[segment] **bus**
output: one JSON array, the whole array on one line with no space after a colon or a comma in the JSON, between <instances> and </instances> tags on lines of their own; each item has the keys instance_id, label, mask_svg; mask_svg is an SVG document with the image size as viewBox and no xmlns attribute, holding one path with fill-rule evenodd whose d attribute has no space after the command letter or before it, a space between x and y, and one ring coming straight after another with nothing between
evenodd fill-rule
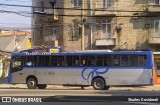
<instances>
[{"instance_id":1,"label":"bus","mask_svg":"<svg viewBox=\"0 0 160 105\"><path fill-rule=\"evenodd\" d=\"M79 86L92 86L96 90L108 90L112 86L139 86L154 85L153 70L153 55L151 51L121 51L117 52L97 51L99 52L91 51L84 51L80 52L59 52L55 53L47 52L26 52L12 53L10 69L9 73L8 82L12 84L26 84L29 89L34 89L38 88L41 89L45 89L49 85L58 85Z\"/></svg>"}]
</instances>

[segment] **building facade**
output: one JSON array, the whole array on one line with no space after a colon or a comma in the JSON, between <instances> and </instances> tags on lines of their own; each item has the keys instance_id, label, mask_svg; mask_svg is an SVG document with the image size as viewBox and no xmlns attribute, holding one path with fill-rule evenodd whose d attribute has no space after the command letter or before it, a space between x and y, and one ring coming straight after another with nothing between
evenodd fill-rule
<instances>
[{"instance_id":1,"label":"building facade","mask_svg":"<svg viewBox=\"0 0 160 105\"><path fill-rule=\"evenodd\" d=\"M159 51L160 49L160 0L127 0L129 1L123 0L32 0L33 5L32 31L32 39L33 46L39 46L43 45L48 46L61 46L64 51L87 50L97 50L101 49L120 50L148 50Z\"/></svg>"}]
</instances>

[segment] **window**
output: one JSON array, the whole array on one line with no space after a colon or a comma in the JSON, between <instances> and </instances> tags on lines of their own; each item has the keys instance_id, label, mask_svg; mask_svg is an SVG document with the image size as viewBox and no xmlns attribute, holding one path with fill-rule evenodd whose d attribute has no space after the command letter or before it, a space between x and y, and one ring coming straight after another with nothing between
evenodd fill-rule
<instances>
[{"instance_id":1,"label":"window","mask_svg":"<svg viewBox=\"0 0 160 105\"><path fill-rule=\"evenodd\" d=\"M120 55L113 55L113 59L112 60L113 66L120 66Z\"/></svg>"},{"instance_id":2,"label":"window","mask_svg":"<svg viewBox=\"0 0 160 105\"><path fill-rule=\"evenodd\" d=\"M102 27L101 31L102 29L102 34L101 38L111 38L111 20L104 20L102 24L101 22L101 29Z\"/></svg>"},{"instance_id":3,"label":"window","mask_svg":"<svg viewBox=\"0 0 160 105\"><path fill-rule=\"evenodd\" d=\"M97 57L97 61L96 62L97 66L103 66L104 62L104 59L102 55L98 55Z\"/></svg>"},{"instance_id":4,"label":"window","mask_svg":"<svg viewBox=\"0 0 160 105\"><path fill-rule=\"evenodd\" d=\"M80 62L79 57L79 56L66 56L66 66L79 66L80 64L79 60Z\"/></svg>"},{"instance_id":5,"label":"window","mask_svg":"<svg viewBox=\"0 0 160 105\"><path fill-rule=\"evenodd\" d=\"M38 60L39 60L38 56L33 56L33 61L30 61L34 64L31 65L36 66L41 66L39 65L38 64Z\"/></svg>"},{"instance_id":6,"label":"window","mask_svg":"<svg viewBox=\"0 0 160 105\"><path fill-rule=\"evenodd\" d=\"M52 56L51 59L50 63L51 61L51 66L65 66L64 61L64 56Z\"/></svg>"},{"instance_id":7,"label":"window","mask_svg":"<svg viewBox=\"0 0 160 105\"><path fill-rule=\"evenodd\" d=\"M129 65L132 66L138 66L138 55L130 55Z\"/></svg>"},{"instance_id":8,"label":"window","mask_svg":"<svg viewBox=\"0 0 160 105\"><path fill-rule=\"evenodd\" d=\"M26 57L25 66L33 66L32 57L33 56L28 56Z\"/></svg>"},{"instance_id":9,"label":"window","mask_svg":"<svg viewBox=\"0 0 160 105\"><path fill-rule=\"evenodd\" d=\"M112 59L111 61L112 58L111 55L105 55L104 58L104 66L111 66Z\"/></svg>"},{"instance_id":10,"label":"window","mask_svg":"<svg viewBox=\"0 0 160 105\"><path fill-rule=\"evenodd\" d=\"M121 64L119 65L124 66L128 66L128 62L129 64L128 59L128 55L121 55Z\"/></svg>"},{"instance_id":11,"label":"window","mask_svg":"<svg viewBox=\"0 0 160 105\"><path fill-rule=\"evenodd\" d=\"M95 56L88 56L88 66L95 66Z\"/></svg>"},{"instance_id":12,"label":"window","mask_svg":"<svg viewBox=\"0 0 160 105\"><path fill-rule=\"evenodd\" d=\"M160 0L155 0L155 4L160 4Z\"/></svg>"},{"instance_id":13,"label":"window","mask_svg":"<svg viewBox=\"0 0 160 105\"><path fill-rule=\"evenodd\" d=\"M79 60L79 56L73 56L72 58L73 64L72 62L72 66L79 66L79 62L80 64Z\"/></svg>"},{"instance_id":14,"label":"window","mask_svg":"<svg viewBox=\"0 0 160 105\"><path fill-rule=\"evenodd\" d=\"M160 37L160 20L156 20L155 23L155 37Z\"/></svg>"},{"instance_id":15,"label":"window","mask_svg":"<svg viewBox=\"0 0 160 105\"><path fill-rule=\"evenodd\" d=\"M66 56L66 66L72 66L72 61L73 63L72 57L73 56Z\"/></svg>"},{"instance_id":16,"label":"window","mask_svg":"<svg viewBox=\"0 0 160 105\"><path fill-rule=\"evenodd\" d=\"M49 66L49 56L39 56L38 65L39 66ZM33 64L33 66L34 66L34 65Z\"/></svg>"},{"instance_id":17,"label":"window","mask_svg":"<svg viewBox=\"0 0 160 105\"><path fill-rule=\"evenodd\" d=\"M103 0L103 6L104 8L112 6L112 5L114 2L114 0Z\"/></svg>"},{"instance_id":18,"label":"window","mask_svg":"<svg viewBox=\"0 0 160 105\"><path fill-rule=\"evenodd\" d=\"M87 57L88 56L81 56L81 66L87 66L87 59L88 61Z\"/></svg>"},{"instance_id":19,"label":"window","mask_svg":"<svg viewBox=\"0 0 160 105\"><path fill-rule=\"evenodd\" d=\"M80 7L82 3L82 0L73 0L73 6L76 7Z\"/></svg>"},{"instance_id":20,"label":"window","mask_svg":"<svg viewBox=\"0 0 160 105\"><path fill-rule=\"evenodd\" d=\"M138 65L141 66L146 66L147 62L147 56L145 55L139 55L138 58Z\"/></svg>"}]
</instances>

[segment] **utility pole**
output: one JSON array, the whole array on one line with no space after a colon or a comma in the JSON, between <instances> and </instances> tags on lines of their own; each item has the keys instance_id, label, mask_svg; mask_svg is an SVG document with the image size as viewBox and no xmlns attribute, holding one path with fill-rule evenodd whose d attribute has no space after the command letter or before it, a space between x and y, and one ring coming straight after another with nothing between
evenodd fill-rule
<instances>
[{"instance_id":1,"label":"utility pole","mask_svg":"<svg viewBox=\"0 0 160 105\"><path fill-rule=\"evenodd\" d=\"M50 4L52 5L53 13L53 19L55 15L55 8L56 0L50 0ZM50 43L50 45L53 45L53 42L51 41L53 41L51 36ZM52 31L53 33L52 35L54 34L54 30Z\"/></svg>"},{"instance_id":2,"label":"utility pole","mask_svg":"<svg viewBox=\"0 0 160 105\"><path fill-rule=\"evenodd\" d=\"M82 48L80 49L84 50L84 36L85 32L84 29L85 31L84 26L84 0L82 0L82 33L81 46Z\"/></svg>"},{"instance_id":3,"label":"utility pole","mask_svg":"<svg viewBox=\"0 0 160 105\"><path fill-rule=\"evenodd\" d=\"M92 0L89 1L90 5L90 17L91 15L90 20L90 39L91 37L90 42L90 48L92 51L93 47L92 45L93 43L93 34L92 33L93 29L92 24Z\"/></svg>"}]
</instances>

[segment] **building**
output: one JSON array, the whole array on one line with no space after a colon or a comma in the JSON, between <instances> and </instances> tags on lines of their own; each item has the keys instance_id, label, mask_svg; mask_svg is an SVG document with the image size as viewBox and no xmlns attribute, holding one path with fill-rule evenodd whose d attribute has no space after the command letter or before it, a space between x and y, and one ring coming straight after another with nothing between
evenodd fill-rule
<instances>
[{"instance_id":1,"label":"building","mask_svg":"<svg viewBox=\"0 0 160 105\"><path fill-rule=\"evenodd\" d=\"M129 1L123 0L32 0L33 6L32 31L32 35L33 39L32 41L34 46L38 46L42 45L49 46L61 46L64 51L87 50L97 50L101 49L120 50L146 50L159 51L160 49L160 0L127 0ZM42 8L35 8L40 7Z\"/></svg>"},{"instance_id":2,"label":"building","mask_svg":"<svg viewBox=\"0 0 160 105\"><path fill-rule=\"evenodd\" d=\"M29 32L17 30L13 31L9 30L1 30L0 33L0 77L6 77L8 75L9 65L9 60L11 52L19 51L29 49L31 48L31 33Z\"/></svg>"},{"instance_id":3,"label":"building","mask_svg":"<svg viewBox=\"0 0 160 105\"><path fill-rule=\"evenodd\" d=\"M0 50L6 52L4 51L9 52L11 52L24 50L32 48L31 47L31 33L29 32L17 30L13 31L9 30L1 30L0 35L0 42L1 40L0 46Z\"/></svg>"}]
</instances>

